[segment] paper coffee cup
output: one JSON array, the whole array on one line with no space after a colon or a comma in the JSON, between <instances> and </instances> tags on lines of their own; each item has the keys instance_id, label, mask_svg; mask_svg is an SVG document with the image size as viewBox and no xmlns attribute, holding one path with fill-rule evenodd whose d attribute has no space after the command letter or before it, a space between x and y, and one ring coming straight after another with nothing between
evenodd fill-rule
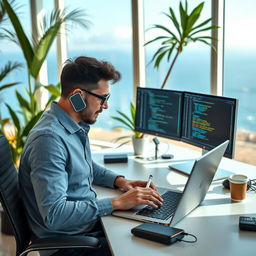
<instances>
[{"instance_id":1,"label":"paper coffee cup","mask_svg":"<svg viewBox=\"0 0 256 256\"><path fill-rule=\"evenodd\" d=\"M229 176L230 187L231 199L235 201L240 201L245 199L246 198L247 184L248 180L249 180L247 176L245 175L238 174L234 174L234 175Z\"/></svg>"}]
</instances>

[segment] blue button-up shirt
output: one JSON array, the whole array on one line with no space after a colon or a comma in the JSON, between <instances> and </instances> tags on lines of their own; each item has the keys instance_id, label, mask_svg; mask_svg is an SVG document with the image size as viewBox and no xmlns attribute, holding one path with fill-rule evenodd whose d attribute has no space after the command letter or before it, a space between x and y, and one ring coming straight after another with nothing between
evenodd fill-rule
<instances>
[{"instance_id":1,"label":"blue button-up shirt","mask_svg":"<svg viewBox=\"0 0 256 256\"><path fill-rule=\"evenodd\" d=\"M20 164L19 175L20 189L31 229L36 237L46 237L53 236L57 234L72 234L85 233L91 230L99 217L112 213L112 204L110 198L98 199L96 193L92 187L93 184L110 187L112 188L117 175L92 161L88 136L89 125L82 122L78 124L62 109L54 101L50 109L44 113L42 117L31 131L27 139L22 155Z\"/></svg>"}]
</instances>

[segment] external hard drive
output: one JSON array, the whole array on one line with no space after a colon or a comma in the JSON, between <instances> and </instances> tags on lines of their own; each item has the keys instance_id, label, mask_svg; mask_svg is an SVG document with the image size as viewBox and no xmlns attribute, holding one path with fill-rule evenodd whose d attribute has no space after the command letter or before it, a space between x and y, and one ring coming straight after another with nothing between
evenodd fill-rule
<instances>
[{"instance_id":1,"label":"external hard drive","mask_svg":"<svg viewBox=\"0 0 256 256\"><path fill-rule=\"evenodd\" d=\"M160 224L148 223L144 223L132 229L131 232L136 236L151 240L157 242L169 245L174 243L177 241L181 240L184 236L184 230L167 226L162 225Z\"/></svg>"},{"instance_id":2,"label":"external hard drive","mask_svg":"<svg viewBox=\"0 0 256 256\"><path fill-rule=\"evenodd\" d=\"M127 154L107 154L109 155L104 155L104 163L126 163L128 162L128 158Z\"/></svg>"}]
</instances>

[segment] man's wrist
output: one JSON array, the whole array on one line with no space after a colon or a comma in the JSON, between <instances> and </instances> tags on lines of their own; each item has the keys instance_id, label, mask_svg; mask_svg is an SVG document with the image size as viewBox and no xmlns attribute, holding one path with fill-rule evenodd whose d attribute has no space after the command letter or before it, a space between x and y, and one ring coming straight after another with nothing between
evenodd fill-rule
<instances>
[{"instance_id":1,"label":"man's wrist","mask_svg":"<svg viewBox=\"0 0 256 256\"><path fill-rule=\"evenodd\" d=\"M115 210L121 209L120 208L120 204L118 198L113 198L111 199L112 205L113 212Z\"/></svg>"},{"instance_id":2,"label":"man's wrist","mask_svg":"<svg viewBox=\"0 0 256 256\"><path fill-rule=\"evenodd\" d=\"M114 186L115 188L119 188L119 185L118 185L120 181L120 179L125 179L125 177L121 175L120 175L116 177L114 181Z\"/></svg>"}]
</instances>

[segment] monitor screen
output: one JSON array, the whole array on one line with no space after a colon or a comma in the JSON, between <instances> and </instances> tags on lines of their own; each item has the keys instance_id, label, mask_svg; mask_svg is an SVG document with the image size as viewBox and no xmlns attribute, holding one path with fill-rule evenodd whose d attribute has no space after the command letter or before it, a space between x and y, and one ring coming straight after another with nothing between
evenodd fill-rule
<instances>
[{"instance_id":1,"label":"monitor screen","mask_svg":"<svg viewBox=\"0 0 256 256\"><path fill-rule=\"evenodd\" d=\"M135 126L135 130L145 133L164 137L173 139L180 140L181 134L182 109L183 105L183 92L179 91L159 89L147 88L143 88L139 87L137 90L136 111Z\"/></svg>"},{"instance_id":2,"label":"monitor screen","mask_svg":"<svg viewBox=\"0 0 256 256\"><path fill-rule=\"evenodd\" d=\"M220 144L226 140L230 141L227 149L224 155L230 158L234 158L235 138L237 109L237 99L218 96L200 94L196 93L184 92L183 126L182 129L182 141L198 146L204 149L209 150Z\"/></svg>"}]
</instances>

